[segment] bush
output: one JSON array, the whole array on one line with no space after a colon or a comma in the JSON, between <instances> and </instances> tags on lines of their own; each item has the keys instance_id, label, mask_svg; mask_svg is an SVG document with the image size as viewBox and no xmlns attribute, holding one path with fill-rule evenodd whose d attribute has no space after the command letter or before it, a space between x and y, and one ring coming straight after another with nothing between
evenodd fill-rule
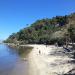
<instances>
[{"instance_id":1,"label":"bush","mask_svg":"<svg viewBox=\"0 0 75 75\"><path fill-rule=\"evenodd\" d=\"M53 44L58 43L58 46L62 46L65 42L64 43L64 38L54 38L50 40L50 44Z\"/></svg>"}]
</instances>

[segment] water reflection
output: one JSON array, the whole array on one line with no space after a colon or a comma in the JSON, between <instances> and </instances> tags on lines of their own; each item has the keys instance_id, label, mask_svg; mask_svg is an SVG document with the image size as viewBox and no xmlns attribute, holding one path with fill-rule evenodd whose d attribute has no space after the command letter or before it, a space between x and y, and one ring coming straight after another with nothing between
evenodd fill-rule
<instances>
[{"instance_id":1,"label":"water reflection","mask_svg":"<svg viewBox=\"0 0 75 75\"><path fill-rule=\"evenodd\" d=\"M27 75L27 71L28 65L27 67L28 63L26 61L22 61L17 52L16 53L17 50L11 48L5 45L0 45L0 75Z\"/></svg>"}]
</instances>

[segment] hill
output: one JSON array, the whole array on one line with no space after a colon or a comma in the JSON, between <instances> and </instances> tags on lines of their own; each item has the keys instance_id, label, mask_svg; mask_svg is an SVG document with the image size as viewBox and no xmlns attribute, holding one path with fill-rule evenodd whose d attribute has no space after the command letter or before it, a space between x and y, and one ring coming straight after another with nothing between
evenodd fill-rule
<instances>
[{"instance_id":1,"label":"hill","mask_svg":"<svg viewBox=\"0 0 75 75\"><path fill-rule=\"evenodd\" d=\"M31 26L20 30L19 32L11 34L8 38L8 40L7 38L4 42L8 43L12 43L27 44L35 44L33 43L42 44L54 44L55 42L59 42L57 43L62 44L66 42L66 37L68 37L69 36L71 40L71 41L75 41L74 36L75 38L75 32L74 34L75 26L75 13L71 13L73 14L62 16L58 16L54 17L51 19L46 18L46 19L37 20L37 21L30 25ZM69 35L68 33L69 31ZM74 35L71 35L72 34Z\"/></svg>"}]
</instances>

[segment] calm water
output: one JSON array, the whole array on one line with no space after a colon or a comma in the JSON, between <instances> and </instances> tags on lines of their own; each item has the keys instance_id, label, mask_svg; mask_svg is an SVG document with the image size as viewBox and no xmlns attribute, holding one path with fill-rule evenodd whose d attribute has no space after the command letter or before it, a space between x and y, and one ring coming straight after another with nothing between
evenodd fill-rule
<instances>
[{"instance_id":1,"label":"calm water","mask_svg":"<svg viewBox=\"0 0 75 75\"><path fill-rule=\"evenodd\" d=\"M6 45L0 44L0 75L29 75L27 74L28 66L28 62L21 59L17 52L15 52L17 51L11 48Z\"/></svg>"}]
</instances>

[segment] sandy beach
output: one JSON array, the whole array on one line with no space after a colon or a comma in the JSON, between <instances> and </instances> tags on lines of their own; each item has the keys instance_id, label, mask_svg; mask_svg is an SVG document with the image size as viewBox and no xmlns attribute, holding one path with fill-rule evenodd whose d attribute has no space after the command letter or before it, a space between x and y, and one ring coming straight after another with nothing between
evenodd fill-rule
<instances>
[{"instance_id":1,"label":"sandy beach","mask_svg":"<svg viewBox=\"0 0 75 75\"><path fill-rule=\"evenodd\" d=\"M33 48L32 52L29 54L29 75L62 75L68 72L73 69L75 69L75 65L72 63L70 63L68 62L73 60L73 59L68 57L67 55L57 54L53 52L57 51L61 51L62 49L62 47L58 47L58 48L52 45L47 45L49 46L43 45L38 45L34 44L36 45L28 45L30 46L34 47ZM55 54L52 54L53 53Z\"/></svg>"}]
</instances>

